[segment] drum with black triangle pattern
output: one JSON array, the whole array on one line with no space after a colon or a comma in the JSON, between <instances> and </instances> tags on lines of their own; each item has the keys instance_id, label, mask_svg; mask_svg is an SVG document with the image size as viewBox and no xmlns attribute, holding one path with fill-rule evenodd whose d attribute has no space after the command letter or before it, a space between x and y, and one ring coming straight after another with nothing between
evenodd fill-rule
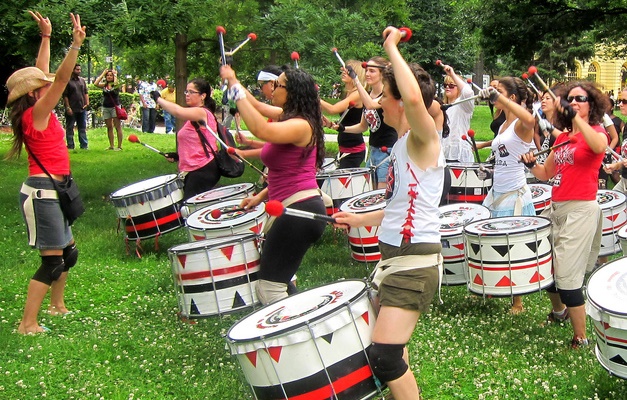
<instances>
[{"instance_id":1,"label":"drum with black triangle pattern","mask_svg":"<svg viewBox=\"0 0 627 400\"><path fill-rule=\"evenodd\" d=\"M236 234L253 234L260 235L263 231L263 227L268 217L265 211L265 202L246 210L240 208L241 199L236 199L210 205L192 213L185 221L191 241L203 240L208 238L227 237ZM219 213L211 213L215 210L219 210Z\"/></svg>"},{"instance_id":2,"label":"drum with black triangle pattern","mask_svg":"<svg viewBox=\"0 0 627 400\"><path fill-rule=\"evenodd\" d=\"M365 226L363 227L350 227L348 233L348 239L351 252L351 257L357 261L366 262L372 261L375 262L380 260L381 256L378 244L378 234L379 226ZM385 193L385 189L370 191L356 196L341 204L340 211L356 213L364 213L379 210L384 208L386 204Z\"/></svg>"}]
</instances>

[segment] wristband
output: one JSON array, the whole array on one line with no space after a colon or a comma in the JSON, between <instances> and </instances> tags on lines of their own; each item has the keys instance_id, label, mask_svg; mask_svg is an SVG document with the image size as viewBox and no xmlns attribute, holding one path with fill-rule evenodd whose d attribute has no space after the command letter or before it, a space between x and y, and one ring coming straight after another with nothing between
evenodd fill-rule
<instances>
[{"instance_id":1,"label":"wristband","mask_svg":"<svg viewBox=\"0 0 627 400\"><path fill-rule=\"evenodd\" d=\"M345 131L345 126L343 124L339 124L337 130L338 133L341 133Z\"/></svg>"},{"instance_id":2,"label":"wristband","mask_svg":"<svg viewBox=\"0 0 627 400\"><path fill-rule=\"evenodd\" d=\"M74 46L69 46L68 51L71 50L73 50L80 51L80 47Z\"/></svg>"},{"instance_id":3,"label":"wristband","mask_svg":"<svg viewBox=\"0 0 627 400\"><path fill-rule=\"evenodd\" d=\"M533 162L524 162L524 165L530 170L534 168L537 164L537 162L535 161Z\"/></svg>"},{"instance_id":4,"label":"wristband","mask_svg":"<svg viewBox=\"0 0 627 400\"><path fill-rule=\"evenodd\" d=\"M246 93L241 84L237 83L229 88L227 92L227 99L230 101L236 102L239 100L246 98Z\"/></svg>"},{"instance_id":5,"label":"wristband","mask_svg":"<svg viewBox=\"0 0 627 400\"><path fill-rule=\"evenodd\" d=\"M46 34L40 33L40 36L43 37L50 38L51 36L50 34Z\"/></svg>"}]
</instances>

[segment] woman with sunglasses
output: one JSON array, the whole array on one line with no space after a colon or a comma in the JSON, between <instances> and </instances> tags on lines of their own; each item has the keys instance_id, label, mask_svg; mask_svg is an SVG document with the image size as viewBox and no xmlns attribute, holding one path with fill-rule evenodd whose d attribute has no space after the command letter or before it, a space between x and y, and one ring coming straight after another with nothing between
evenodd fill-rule
<instances>
[{"instance_id":1,"label":"woman with sunglasses","mask_svg":"<svg viewBox=\"0 0 627 400\"><path fill-rule=\"evenodd\" d=\"M572 349L587 346L585 301L582 288L586 271L593 268L599 252L602 229L602 214L596 198L598 187L598 171L603 159L609 140L609 136L601 124L608 102L607 97L590 82L580 81L567 83L565 88L566 98L560 102L560 98L554 102L557 112L555 127L563 131L556 140L556 145L566 142L570 143L551 151L543 165L537 164L535 156L531 152L523 155L522 159L534 175L543 182L553 177L552 202L549 212L552 223L553 251L553 261L555 284L547 290L552 306L546 322L562 322L570 318L574 334L571 344Z\"/></svg>"},{"instance_id":2,"label":"woman with sunglasses","mask_svg":"<svg viewBox=\"0 0 627 400\"><path fill-rule=\"evenodd\" d=\"M454 162L475 162L473 150L469 142L461 138L467 134L470 127L470 123L474 109L474 101L466 101L462 103L449 108L446 112L449 121L450 133L447 137L442 137L443 150L446 160ZM452 67L448 65L442 65L446 75L444 79L444 104L451 104L472 97L474 93L471 86L466 83L460 76L456 74Z\"/></svg>"},{"instance_id":3,"label":"woman with sunglasses","mask_svg":"<svg viewBox=\"0 0 627 400\"><path fill-rule=\"evenodd\" d=\"M334 214L338 225L355 227L379 225L379 243L382 259L377 267L373 282L378 291L377 296L380 308L373 332L369 358L375 376L389 387L395 400L420 399L420 392L409 362L406 345L412 335L421 314L427 312L439 286L442 264L438 211L444 178L444 168L445 162L436 125L429 111L435 96L435 85L430 75L417 64L407 64L397 47L401 37L400 30L389 26L383 31L384 47L392 63L383 71L384 87L380 103L383 108L386 122L396 129L401 135L391 152L390 168L386 194L387 204L384 210L358 214L343 212Z\"/></svg>"},{"instance_id":4,"label":"woman with sunglasses","mask_svg":"<svg viewBox=\"0 0 627 400\"><path fill-rule=\"evenodd\" d=\"M166 158L171 162L178 162L178 170L184 177L184 190L183 201L213 188L221 178L212 149L217 152L217 140L210 130L217 134L217 120L215 116L217 105L211 95L213 89L204 79L196 78L188 82L184 93L187 107L183 107L177 104L162 99L159 91L152 91L151 96L159 106L171 114L178 120L186 121L176 135L177 152L173 153L167 153Z\"/></svg>"},{"instance_id":5,"label":"woman with sunglasses","mask_svg":"<svg viewBox=\"0 0 627 400\"><path fill-rule=\"evenodd\" d=\"M386 179L389 162L389 151L385 152L380 149L384 148L391 149L398 139L398 135L394 128L385 123L382 107L380 106L379 102L383 93L384 86L382 78L382 72L389 63L384 57L372 57L366 64L365 75L366 84L370 87L370 93L366 90L359 80L356 74L353 80L357 89L364 107L363 113L359 123L351 126L345 126L343 131L349 133L363 133L368 127L370 131L369 142L369 157L367 163L368 166L375 169L373 175L376 182L376 189L382 189L386 187Z\"/></svg>"},{"instance_id":6,"label":"woman with sunglasses","mask_svg":"<svg viewBox=\"0 0 627 400\"><path fill-rule=\"evenodd\" d=\"M242 200L241 206L245 208L255 207L265 200L280 200L285 207L324 215L326 211L316 180L316 172L323 162L325 151L321 106L316 85L312 77L301 69L289 69L282 73L275 82L272 102L279 114L273 115L271 124L250 100L250 95L239 82L231 66L225 65L220 68L221 77L228 82L227 98L236 104L241 116L252 134L265 142L261 155L262 160L268 169L268 186L256 195ZM288 297L288 284L297 271L306 252L323 234L326 224L321 221L299 218L287 214L275 219L266 233L260 263L259 278L256 289L259 301L265 305Z\"/></svg>"},{"instance_id":7,"label":"woman with sunglasses","mask_svg":"<svg viewBox=\"0 0 627 400\"><path fill-rule=\"evenodd\" d=\"M346 68L342 68L341 79L344 85L345 97L333 105L321 99L321 106L323 111L328 114L337 114L346 113L340 125L334 124L330 127L338 131L338 137L339 155L340 159L339 164L339 169L360 167L365 157L366 149L363 136L363 132L355 133L350 133L345 131L345 126L352 126L360 123L363 109L363 104L355 83L358 80L362 85L365 84L365 72L361 65L361 63L355 60L346 60ZM349 107L352 102L354 107Z\"/></svg>"}]
</instances>

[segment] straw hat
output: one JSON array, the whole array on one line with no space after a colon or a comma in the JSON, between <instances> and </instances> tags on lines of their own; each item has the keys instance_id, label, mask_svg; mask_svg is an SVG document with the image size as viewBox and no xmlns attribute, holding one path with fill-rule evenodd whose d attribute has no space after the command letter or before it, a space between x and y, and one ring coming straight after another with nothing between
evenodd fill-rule
<instances>
[{"instance_id":1,"label":"straw hat","mask_svg":"<svg viewBox=\"0 0 627 400\"><path fill-rule=\"evenodd\" d=\"M6 85L9 92L7 103L8 106L17 99L31 91L36 90L46 85L46 84L54 82L54 74L45 74L43 71L36 67L26 67L15 72L8 78Z\"/></svg>"}]
</instances>

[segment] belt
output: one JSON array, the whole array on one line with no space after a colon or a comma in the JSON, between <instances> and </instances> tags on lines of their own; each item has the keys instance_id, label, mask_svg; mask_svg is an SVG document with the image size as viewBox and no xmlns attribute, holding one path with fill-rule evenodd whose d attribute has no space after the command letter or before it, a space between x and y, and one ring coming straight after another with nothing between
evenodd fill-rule
<instances>
[{"instance_id":1,"label":"belt","mask_svg":"<svg viewBox=\"0 0 627 400\"><path fill-rule=\"evenodd\" d=\"M28 196L32 196L33 198L44 199L58 199L58 192L54 189L40 189L34 188L24 183L22 186L20 192Z\"/></svg>"}]
</instances>

